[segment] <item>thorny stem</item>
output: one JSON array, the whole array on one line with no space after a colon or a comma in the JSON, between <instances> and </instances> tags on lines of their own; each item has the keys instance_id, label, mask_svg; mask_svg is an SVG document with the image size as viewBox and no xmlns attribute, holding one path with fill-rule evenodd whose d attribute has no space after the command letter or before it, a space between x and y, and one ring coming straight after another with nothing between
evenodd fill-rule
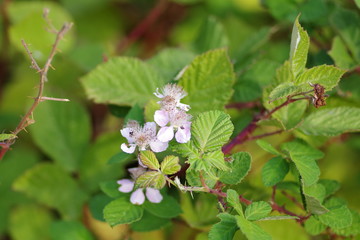
<instances>
[{"instance_id":1,"label":"thorny stem","mask_svg":"<svg viewBox=\"0 0 360 240\"><path fill-rule=\"evenodd\" d=\"M14 135L17 135L28 126L34 123L32 116L35 109L39 103L45 100L62 101L67 101L67 99L59 99L53 98L43 97L44 85L47 80L47 75L48 71L51 66L51 63L55 55L58 50L57 48L60 41L64 36L68 32L72 26L72 23L65 23L62 27L56 34L56 38L51 50L48 58L43 68L39 66L28 47L27 43L22 39L22 43L31 61L31 66L39 73L40 77L39 85L38 90L37 97L35 97L33 103L27 112L23 117L13 132ZM5 154L10 148L11 145L15 143L15 139L7 141L5 145L2 145L2 148L0 150L0 161Z\"/></svg>"},{"instance_id":2,"label":"thorny stem","mask_svg":"<svg viewBox=\"0 0 360 240\"><path fill-rule=\"evenodd\" d=\"M281 132L279 131L273 133L256 136L252 138L250 136L256 129L258 125L257 125L260 120L264 120L269 119L272 115L274 113L280 109L294 102L301 100L306 100L310 99L308 97L294 98L293 97L306 94L308 92L303 92L301 93L300 93L288 96L286 101L267 112L262 112L254 116L253 120L249 123L249 125L242 130L231 142L224 146L222 150L225 154L229 154L233 148L237 145L241 144L246 141L251 139L251 140L260 138L274 134L279 133Z\"/></svg>"}]
</instances>

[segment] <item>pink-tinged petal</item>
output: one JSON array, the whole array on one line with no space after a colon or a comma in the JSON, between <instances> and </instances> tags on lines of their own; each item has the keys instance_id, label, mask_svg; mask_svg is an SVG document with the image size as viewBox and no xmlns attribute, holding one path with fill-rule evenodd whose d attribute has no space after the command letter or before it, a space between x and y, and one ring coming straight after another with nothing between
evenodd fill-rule
<instances>
[{"instance_id":1,"label":"pink-tinged petal","mask_svg":"<svg viewBox=\"0 0 360 240\"><path fill-rule=\"evenodd\" d=\"M152 151L157 152L161 152L165 151L168 147L168 142L162 142L158 140L154 142L152 142L150 143L150 147Z\"/></svg>"},{"instance_id":2,"label":"pink-tinged petal","mask_svg":"<svg viewBox=\"0 0 360 240\"><path fill-rule=\"evenodd\" d=\"M161 202L163 198L159 190L158 189L150 188L146 188L146 196L149 201L153 203L159 203Z\"/></svg>"},{"instance_id":3,"label":"pink-tinged petal","mask_svg":"<svg viewBox=\"0 0 360 240\"><path fill-rule=\"evenodd\" d=\"M143 192L143 190L144 189L140 188L138 189L131 194L130 201L132 204L139 205L143 204L145 200L145 196Z\"/></svg>"},{"instance_id":4,"label":"pink-tinged petal","mask_svg":"<svg viewBox=\"0 0 360 240\"><path fill-rule=\"evenodd\" d=\"M181 110L188 111L192 108L189 106L190 105L180 103L177 103L177 108L178 106Z\"/></svg>"},{"instance_id":5,"label":"pink-tinged petal","mask_svg":"<svg viewBox=\"0 0 360 240\"><path fill-rule=\"evenodd\" d=\"M138 163L141 167L145 168L149 168L147 166L143 164L139 156L138 157Z\"/></svg>"},{"instance_id":6,"label":"pink-tinged petal","mask_svg":"<svg viewBox=\"0 0 360 240\"><path fill-rule=\"evenodd\" d=\"M179 128L175 135L176 141L180 143L185 143L189 141L191 137L191 133L189 129L183 129Z\"/></svg>"},{"instance_id":7,"label":"pink-tinged petal","mask_svg":"<svg viewBox=\"0 0 360 240\"><path fill-rule=\"evenodd\" d=\"M158 110L156 111L155 112L154 117L154 121L161 127L163 127L167 125L170 119L169 120L169 116L168 112L167 112L163 110Z\"/></svg>"},{"instance_id":8,"label":"pink-tinged petal","mask_svg":"<svg viewBox=\"0 0 360 240\"><path fill-rule=\"evenodd\" d=\"M121 193L122 192L127 193L132 191L134 186L134 182L128 179L120 179L122 180L118 180L117 183L121 185L118 189Z\"/></svg>"},{"instance_id":9,"label":"pink-tinged petal","mask_svg":"<svg viewBox=\"0 0 360 240\"><path fill-rule=\"evenodd\" d=\"M146 122L144 126L144 129L147 130L151 131L152 132L156 133L156 123L154 122Z\"/></svg>"},{"instance_id":10,"label":"pink-tinged petal","mask_svg":"<svg viewBox=\"0 0 360 240\"><path fill-rule=\"evenodd\" d=\"M134 143L134 139L133 138L130 134L131 131L134 131L130 128L125 128L121 130L120 131L123 137L125 137L128 141L130 143Z\"/></svg>"},{"instance_id":11,"label":"pink-tinged petal","mask_svg":"<svg viewBox=\"0 0 360 240\"><path fill-rule=\"evenodd\" d=\"M125 152L130 154L134 152L136 147L136 144L129 144L129 146L125 143L124 142L121 146L121 150L123 150Z\"/></svg>"},{"instance_id":12,"label":"pink-tinged petal","mask_svg":"<svg viewBox=\"0 0 360 240\"><path fill-rule=\"evenodd\" d=\"M132 179L136 179L145 172L146 172L146 169L143 167L139 166L139 167L132 168L128 168L128 172L129 172L132 178Z\"/></svg>"},{"instance_id":13,"label":"pink-tinged petal","mask_svg":"<svg viewBox=\"0 0 360 240\"><path fill-rule=\"evenodd\" d=\"M174 134L174 130L172 126L168 127L162 127L159 131L157 135L158 140L162 142L169 142L172 138L173 140Z\"/></svg>"}]
</instances>

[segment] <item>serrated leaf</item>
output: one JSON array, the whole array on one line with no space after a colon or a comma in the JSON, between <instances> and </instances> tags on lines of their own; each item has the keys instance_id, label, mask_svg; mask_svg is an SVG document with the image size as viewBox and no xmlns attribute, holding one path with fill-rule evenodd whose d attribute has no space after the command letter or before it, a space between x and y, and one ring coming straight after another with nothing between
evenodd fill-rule
<instances>
[{"instance_id":1,"label":"serrated leaf","mask_svg":"<svg viewBox=\"0 0 360 240\"><path fill-rule=\"evenodd\" d=\"M231 170L230 169L225 163L224 157L224 153L220 150L216 150L218 151L209 152L205 153L202 157L203 157L202 161L204 161L208 162L211 166L220 170L227 171Z\"/></svg>"},{"instance_id":2,"label":"serrated leaf","mask_svg":"<svg viewBox=\"0 0 360 240\"><path fill-rule=\"evenodd\" d=\"M3 141L7 140L11 140L16 138L18 137L14 134L0 134L0 142Z\"/></svg>"},{"instance_id":3,"label":"serrated leaf","mask_svg":"<svg viewBox=\"0 0 360 240\"><path fill-rule=\"evenodd\" d=\"M307 33L301 26L299 22L299 16L298 16L295 21L293 27L291 39L290 54L290 65L295 78L296 77L305 69L305 68L310 41Z\"/></svg>"},{"instance_id":4,"label":"serrated leaf","mask_svg":"<svg viewBox=\"0 0 360 240\"><path fill-rule=\"evenodd\" d=\"M108 196L112 198L118 198L123 196L127 194L127 193L120 192L118 189L120 186L117 182L118 181L113 180L111 181L101 182L100 184L100 188L102 192L106 194Z\"/></svg>"},{"instance_id":5,"label":"serrated leaf","mask_svg":"<svg viewBox=\"0 0 360 240\"><path fill-rule=\"evenodd\" d=\"M327 53L331 56L335 63L335 65L343 69L351 69L355 67L357 65L355 61L349 53L346 47L339 36L336 36L333 40L331 50Z\"/></svg>"},{"instance_id":6,"label":"serrated leaf","mask_svg":"<svg viewBox=\"0 0 360 240\"><path fill-rule=\"evenodd\" d=\"M171 149L176 152L180 154L181 156L186 157L190 159L199 159L200 157L200 153L199 153L197 148L194 145L192 140L188 142L183 144L178 144L171 146Z\"/></svg>"},{"instance_id":7,"label":"serrated leaf","mask_svg":"<svg viewBox=\"0 0 360 240\"><path fill-rule=\"evenodd\" d=\"M326 198L330 196L340 189L340 183L338 181L334 180L324 179L320 179L318 183L319 183L324 186L326 191L325 195L325 199Z\"/></svg>"},{"instance_id":8,"label":"serrated leaf","mask_svg":"<svg viewBox=\"0 0 360 240\"><path fill-rule=\"evenodd\" d=\"M233 240L234 235L235 233L238 229L235 216L231 215L227 213L221 213L216 217L220 218L220 222L214 224L210 230L208 237L209 237L209 240L216 240L220 239L225 240Z\"/></svg>"},{"instance_id":9,"label":"serrated leaf","mask_svg":"<svg viewBox=\"0 0 360 240\"><path fill-rule=\"evenodd\" d=\"M226 184L237 184L241 182L243 178L247 175L251 167L251 156L249 153L245 152L239 152L232 155L232 161L228 163L227 164L230 169L230 171L220 171L219 174L220 181Z\"/></svg>"},{"instance_id":10,"label":"serrated leaf","mask_svg":"<svg viewBox=\"0 0 360 240\"><path fill-rule=\"evenodd\" d=\"M219 49L210 51L196 57L186 70L182 77L179 81L179 85L183 87L188 94L184 99L184 103L189 104L191 107L190 113L194 114L214 109L222 110L231 97L233 92L232 87L234 83L235 79L233 68L225 49Z\"/></svg>"},{"instance_id":11,"label":"serrated leaf","mask_svg":"<svg viewBox=\"0 0 360 240\"><path fill-rule=\"evenodd\" d=\"M139 155L139 157L142 163L150 169L155 170L159 170L160 166L160 165L157 159L155 154L151 151L149 150L145 150L147 151L141 151Z\"/></svg>"},{"instance_id":12,"label":"serrated leaf","mask_svg":"<svg viewBox=\"0 0 360 240\"><path fill-rule=\"evenodd\" d=\"M270 100L274 100L289 96L290 95L300 90L301 89L292 82L286 82L281 84L276 87L270 92L269 97Z\"/></svg>"},{"instance_id":13,"label":"serrated leaf","mask_svg":"<svg viewBox=\"0 0 360 240\"><path fill-rule=\"evenodd\" d=\"M201 181L200 180L200 173L201 172L189 169L186 172L186 179L187 183L191 186L196 186L201 187L202 185ZM213 188L215 185L218 179L215 177L213 177L217 175L216 174L214 167L213 169L210 168L211 173L209 175L209 169L207 173L202 175L204 179L206 184L209 188Z\"/></svg>"},{"instance_id":14,"label":"serrated leaf","mask_svg":"<svg viewBox=\"0 0 360 240\"><path fill-rule=\"evenodd\" d=\"M229 139L233 131L234 127L230 119L230 116L220 111L209 111L198 115L198 117L193 121L192 126L192 140L197 148L202 152L206 152L219 150Z\"/></svg>"},{"instance_id":15,"label":"serrated leaf","mask_svg":"<svg viewBox=\"0 0 360 240\"><path fill-rule=\"evenodd\" d=\"M244 217L244 215L241 204L239 201L239 197L238 193L234 190L232 189L228 189L227 192L227 201L236 211L240 216Z\"/></svg>"},{"instance_id":16,"label":"serrated leaf","mask_svg":"<svg viewBox=\"0 0 360 240\"><path fill-rule=\"evenodd\" d=\"M53 240L66 240L70 239L75 240L91 240L95 239L93 237L87 228L79 222L71 221L56 221L51 225L50 230L51 236Z\"/></svg>"},{"instance_id":17,"label":"serrated leaf","mask_svg":"<svg viewBox=\"0 0 360 240\"><path fill-rule=\"evenodd\" d=\"M269 143L267 141L260 139L255 142L264 150L275 155L283 155L280 152Z\"/></svg>"},{"instance_id":18,"label":"serrated leaf","mask_svg":"<svg viewBox=\"0 0 360 240\"><path fill-rule=\"evenodd\" d=\"M294 141L292 142L285 143L281 146L283 150L287 152L294 163L302 178L304 182L305 186L309 186L315 183L318 179L320 174L320 170L315 160L322 158L324 155L322 152L300 141Z\"/></svg>"},{"instance_id":19,"label":"serrated leaf","mask_svg":"<svg viewBox=\"0 0 360 240\"><path fill-rule=\"evenodd\" d=\"M265 217L258 220L261 221L270 221L277 220L275 221L280 220L284 220L299 219L299 218L295 216L284 215L281 215L277 216L273 216Z\"/></svg>"},{"instance_id":20,"label":"serrated leaf","mask_svg":"<svg viewBox=\"0 0 360 240\"><path fill-rule=\"evenodd\" d=\"M237 224L240 228L241 232L243 232L247 238L249 240L270 240L273 238L272 237L256 224L251 222L240 216L235 216L236 218Z\"/></svg>"},{"instance_id":21,"label":"serrated leaf","mask_svg":"<svg viewBox=\"0 0 360 240\"><path fill-rule=\"evenodd\" d=\"M306 117L299 129L308 135L325 136L333 136L338 135L345 132L355 132L360 131L360 108L350 107L339 107L335 108L330 108L316 111Z\"/></svg>"},{"instance_id":22,"label":"serrated leaf","mask_svg":"<svg viewBox=\"0 0 360 240\"><path fill-rule=\"evenodd\" d=\"M291 68L290 62L289 61L285 61L283 65L281 65L278 69L277 67L276 73L275 82L278 86L279 85L283 83L289 82L293 82L293 81L295 78L292 73Z\"/></svg>"},{"instance_id":23,"label":"serrated leaf","mask_svg":"<svg viewBox=\"0 0 360 240\"><path fill-rule=\"evenodd\" d=\"M217 48L226 47L228 46L229 42L227 35L223 26L215 17L211 16L206 19L206 20L199 30L198 35L195 41L194 46L197 51L197 52L202 53L209 50Z\"/></svg>"},{"instance_id":24,"label":"serrated leaf","mask_svg":"<svg viewBox=\"0 0 360 240\"><path fill-rule=\"evenodd\" d=\"M85 200L86 196L73 179L63 170L54 164L48 163L42 163L29 170L15 181L13 186L15 190L22 192L42 203L58 210L64 218L75 219L81 215L81 207Z\"/></svg>"},{"instance_id":25,"label":"serrated leaf","mask_svg":"<svg viewBox=\"0 0 360 240\"><path fill-rule=\"evenodd\" d=\"M165 186L166 180L164 176L161 172L155 171L147 171L138 177L135 182L135 187L145 188L150 187L158 189L162 189Z\"/></svg>"},{"instance_id":26,"label":"serrated leaf","mask_svg":"<svg viewBox=\"0 0 360 240\"><path fill-rule=\"evenodd\" d=\"M119 163L123 164L127 162L132 159L135 159L136 157L136 155L134 154L129 154L122 151L114 155L108 160L108 164L114 164Z\"/></svg>"},{"instance_id":27,"label":"serrated leaf","mask_svg":"<svg viewBox=\"0 0 360 240\"><path fill-rule=\"evenodd\" d=\"M170 196L164 195L162 201L159 203L153 203L149 201L145 201L144 206L145 209L152 214L159 217L164 218L172 218L176 217L182 213L181 207L176 199Z\"/></svg>"},{"instance_id":28,"label":"serrated leaf","mask_svg":"<svg viewBox=\"0 0 360 240\"><path fill-rule=\"evenodd\" d=\"M163 228L167 226L171 223L169 219L163 218L158 217L146 211L144 211L144 213L140 221L135 222L131 224L131 228L133 231L140 232L147 232L157 230Z\"/></svg>"},{"instance_id":29,"label":"serrated leaf","mask_svg":"<svg viewBox=\"0 0 360 240\"><path fill-rule=\"evenodd\" d=\"M119 224L129 224L136 221L140 220L143 215L143 208L140 206L134 205L124 198L119 198L109 203L104 209L104 217L105 219L112 227Z\"/></svg>"},{"instance_id":30,"label":"serrated leaf","mask_svg":"<svg viewBox=\"0 0 360 240\"><path fill-rule=\"evenodd\" d=\"M262 180L265 186L273 186L282 181L288 172L289 170L289 165L287 161L283 158L279 156L278 156L271 159L266 163L262 169L261 176L262 176Z\"/></svg>"},{"instance_id":31,"label":"serrated leaf","mask_svg":"<svg viewBox=\"0 0 360 240\"><path fill-rule=\"evenodd\" d=\"M339 229L333 229L334 232L339 235L348 237L352 235L354 236L360 234L360 215L358 212L351 210L350 211L352 215L352 222L351 226Z\"/></svg>"},{"instance_id":32,"label":"serrated leaf","mask_svg":"<svg viewBox=\"0 0 360 240\"><path fill-rule=\"evenodd\" d=\"M326 213L319 216L319 221L333 229L340 229L345 228L351 226L352 222L352 215L350 211L347 206L343 205L339 206L337 206L332 208L328 207L330 211Z\"/></svg>"},{"instance_id":33,"label":"serrated leaf","mask_svg":"<svg viewBox=\"0 0 360 240\"><path fill-rule=\"evenodd\" d=\"M162 75L165 80L171 80L175 78L177 74L195 58L195 54L185 49L177 48L165 48L158 53L153 57L147 61L149 63Z\"/></svg>"},{"instance_id":34,"label":"serrated leaf","mask_svg":"<svg viewBox=\"0 0 360 240\"><path fill-rule=\"evenodd\" d=\"M310 90L314 88L308 83L314 84L318 84L322 85L325 89L325 91L329 91L337 85L339 81L342 76L346 71L340 69L333 66L325 65L320 65L322 66L317 66L310 69L306 70L302 73L296 78L295 83L296 85L301 86L302 91Z\"/></svg>"},{"instance_id":35,"label":"serrated leaf","mask_svg":"<svg viewBox=\"0 0 360 240\"><path fill-rule=\"evenodd\" d=\"M269 214L272 210L271 206L266 202L262 201L258 201L260 202L253 202L248 206L247 207L245 211L245 217L247 220L254 221L264 218Z\"/></svg>"},{"instance_id":36,"label":"serrated leaf","mask_svg":"<svg viewBox=\"0 0 360 240\"><path fill-rule=\"evenodd\" d=\"M152 94L156 89L165 85L166 81L148 64L138 59L127 57L115 57L106 62L99 65L93 70L81 79L81 81L89 98L94 100L97 103L110 103L120 105L132 106L137 103L142 106L149 100L156 97Z\"/></svg>"},{"instance_id":37,"label":"serrated leaf","mask_svg":"<svg viewBox=\"0 0 360 240\"><path fill-rule=\"evenodd\" d=\"M323 224L317 219L313 216L310 217L310 218L306 220L304 225L306 232L313 236L317 235L321 233L326 229L326 225Z\"/></svg>"},{"instance_id":38,"label":"serrated leaf","mask_svg":"<svg viewBox=\"0 0 360 240\"><path fill-rule=\"evenodd\" d=\"M166 156L162 162L161 163L161 170L164 174L169 175L175 174L176 172L180 171L181 167L181 166L179 163L179 158L171 155L172 156Z\"/></svg>"},{"instance_id":39,"label":"serrated leaf","mask_svg":"<svg viewBox=\"0 0 360 240\"><path fill-rule=\"evenodd\" d=\"M77 170L80 161L89 143L90 137L90 119L87 112L85 110L81 105L75 102L67 102L69 103L49 101L41 104L37 107L34 113L36 117L36 123L29 127L36 144L47 154L65 169L69 171L73 171Z\"/></svg>"},{"instance_id":40,"label":"serrated leaf","mask_svg":"<svg viewBox=\"0 0 360 240\"><path fill-rule=\"evenodd\" d=\"M320 184L315 184L311 186L303 186L303 194L305 198L306 207L307 211L311 213L320 215L325 213L328 212L328 209L322 205L322 203L325 197L326 191L324 187Z\"/></svg>"}]
</instances>

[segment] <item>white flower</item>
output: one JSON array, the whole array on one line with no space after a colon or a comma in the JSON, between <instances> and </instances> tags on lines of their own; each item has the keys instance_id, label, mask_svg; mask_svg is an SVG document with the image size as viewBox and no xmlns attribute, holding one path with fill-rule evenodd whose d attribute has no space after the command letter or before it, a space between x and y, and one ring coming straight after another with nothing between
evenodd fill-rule
<instances>
[{"instance_id":1,"label":"white flower","mask_svg":"<svg viewBox=\"0 0 360 240\"><path fill-rule=\"evenodd\" d=\"M190 108L190 106L185 104L180 103L180 100L186 96L187 94L183 89L182 87L175 84L167 84L162 88L160 93L159 88L157 88L155 93L153 94L157 97L162 99L159 103L162 107L162 109L171 110L173 110L171 108L175 106L176 107L180 108L181 110L188 111Z\"/></svg>"},{"instance_id":2,"label":"white flower","mask_svg":"<svg viewBox=\"0 0 360 240\"><path fill-rule=\"evenodd\" d=\"M139 205L143 204L145 200L145 195L148 200L153 203L159 203L161 202L163 198L159 190L158 189L150 188L146 188L145 190L146 192L144 196L144 193L143 188L139 188L134 191L133 192L134 185L134 181L133 181L129 179L122 179L117 181L117 183L121 185L118 189L121 192L128 193L132 191L133 191L130 197L130 201L132 204Z\"/></svg>"},{"instance_id":3,"label":"white flower","mask_svg":"<svg viewBox=\"0 0 360 240\"><path fill-rule=\"evenodd\" d=\"M191 116L185 112L180 110L174 110L170 112L163 110L159 110L155 112L154 119L157 124L161 127L157 135L158 140L162 142L169 142L174 136L174 130L176 130L175 137L177 142L181 143L185 143L189 141L191 137L191 132L190 130L191 124L190 120Z\"/></svg>"},{"instance_id":4,"label":"white flower","mask_svg":"<svg viewBox=\"0 0 360 240\"><path fill-rule=\"evenodd\" d=\"M155 152L161 152L167 149L169 143L160 142L156 137L156 126L155 122L149 122L145 123L144 127L142 127L135 121L129 121L126 127L120 131L122 135L128 140L129 144L122 143L121 148L125 153L133 153L137 145L140 151L146 150L150 146L151 150Z\"/></svg>"}]
</instances>

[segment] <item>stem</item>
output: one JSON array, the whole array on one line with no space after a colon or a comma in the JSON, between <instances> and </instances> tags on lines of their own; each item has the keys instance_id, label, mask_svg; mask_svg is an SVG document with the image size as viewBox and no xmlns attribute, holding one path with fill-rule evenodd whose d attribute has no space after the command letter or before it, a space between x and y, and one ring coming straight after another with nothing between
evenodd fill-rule
<instances>
[{"instance_id":1,"label":"stem","mask_svg":"<svg viewBox=\"0 0 360 240\"><path fill-rule=\"evenodd\" d=\"M304 210L304 208L302 204L298 202L296 198L293 196L289 194L285 191L281 191L281 192L284 196L290 200L301 209Z\"/></svg>"},{"instance_id":2,"label":"stem","mask_svg":"<svg viewBox=\"0 0 360 240\"><path fill-rule=\"evenodd\" d=\"M282 133L284 130L278 130L273 132L267 133L265 133L260 135L249 137L248 140L254 140L269 136Z\"/></svg>"}]
</instances>

